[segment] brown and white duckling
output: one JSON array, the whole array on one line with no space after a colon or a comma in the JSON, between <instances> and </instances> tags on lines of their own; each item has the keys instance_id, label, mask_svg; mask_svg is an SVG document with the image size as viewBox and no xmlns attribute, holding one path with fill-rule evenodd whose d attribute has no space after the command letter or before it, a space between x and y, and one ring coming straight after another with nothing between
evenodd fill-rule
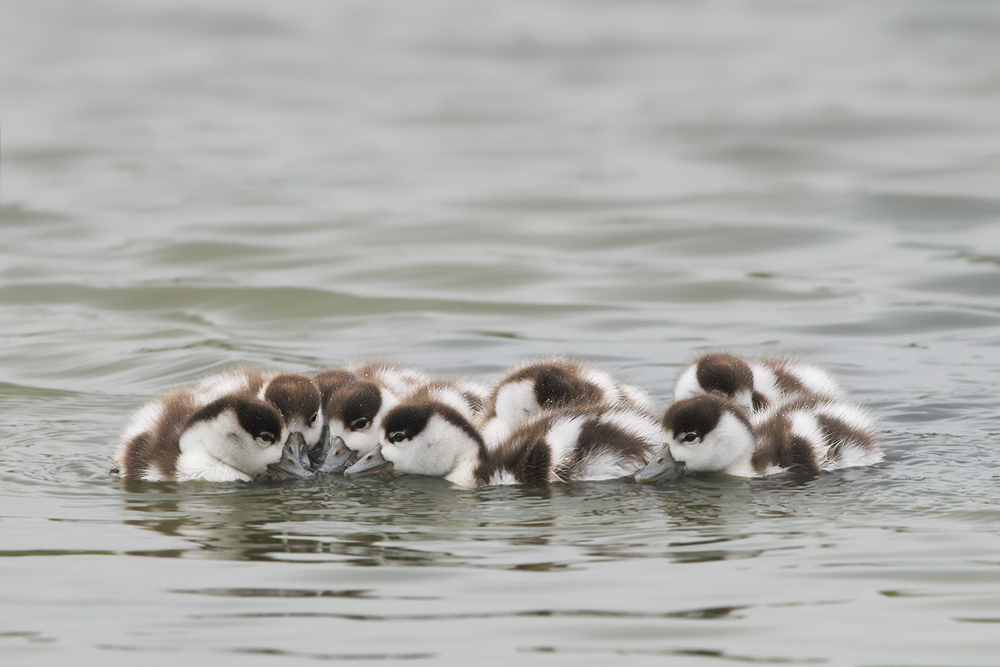
<instances>
[{"instance_id":1,"label":"brown and white duckling","mask_svg":"<svg viewBox=\"0 0 1000 667\"><path fill-rule=\"evenodd\" d=\"M193 391L181 389L148 403L136 412L125 429L113 459L115 464L111 472L124 478L151 481L187 481L196 479L210 481L250 481L280 459L288 434L280 412L273 406L249 394L238 392L224 395L206 403Z\"/></svg>"},{"instance_id":2,"label":"brown and white duckling","mask_svg":"<svg viewBox=\"0 0 1000 667\"><path fill-rule=\"evenodd\" d=\"M329 445L324 459L312 459L316 470L322 472L340 472L353 461L374 449L378 442L381 420L387 410L398 403L405 396L430 381L430 377L418 371L379 361L351 365L338 369L329 369L318 372L315 377L323 395Z\"/></svg>"},{"instance_id":3,"label":"brown and white duckling","mask_svg":"<svg viewBox=\"0 0 1000 667\"><path fill-rule=\"evenodd\" d=\"M247 367L240 367L206 379L196 387L195 392L202 400L208 402L220 396L237 393L247 393L252 394L276 407L284 418L289 437L282 458L272 469L275 477L309 477L309 456L323 446L325 423L320 389L315 380L308 376L296 373L273 373Z\"/></svg>"},{"instance_id":4,"label":"brown and white duckling","mask_svg":"<svg viewBox=\"0 0 1000 667\"><path fill-rule=\"evenodd\" d=\"M484 416L483 435L488 447L499 446L520 422L543 410L560 408L593 406L614 407L654 414L656 410L650 397L644 390L626 383L604 370L568 358L555 358L525 363L511 370L498 380L491 391Z\"/></svg>"},{"instance_id":5,"label":"brown and white duckling","mask_svg":"<svg viewBox=\"0 0 1000 667\"><path fill-rule=\"evenodd\" d=\"M645 413L596 406L545 411L517 427L505 441L493 449L488 449L481 435L471 422L452 407L437 401L405 401L389 410L383 421L380 445L346 471L348 477L387 469L399 474L439 476L462 487L504 484L546 485L552 482L612 479L630 475L643 466L661 442L659 425Z\"/></svg>"},{"instance_id":6,"label":"brown and white duckling","mask_svg":"<svg viewBox=\"0 0 1000 667\"><path fill-rule=\"evenodd\" d=\"M662 426L667 440L664 448L636 477L637 481L647 483L674 476L683 470L694 472L719 472L744 478L761 477L782 472L811 475L841 468L870 465L883 460L884 455L878 444L875 423L865 410L849 403L808 399L790 402L755 416L749 416L743 408L730 399L713 394L700 394L672 404L663 415Z\"/></svg>"},{"instance_id":7,"label":"brown and white duckling","mask_svg":"<svg viewBox=\"0 0 1000 667\"><path fill-rule=\"evenodd\" d=\"M703 393L716 393L730 398L750 413L757 413L785 402L806 398L838 401L846 399L847 395L836 380L826 371L818 367L784 358L771 358L751 359L724 352L716 352L701 356L683 371L675 384L674 401L679 401Z\"/></svg>"}]
</instances>

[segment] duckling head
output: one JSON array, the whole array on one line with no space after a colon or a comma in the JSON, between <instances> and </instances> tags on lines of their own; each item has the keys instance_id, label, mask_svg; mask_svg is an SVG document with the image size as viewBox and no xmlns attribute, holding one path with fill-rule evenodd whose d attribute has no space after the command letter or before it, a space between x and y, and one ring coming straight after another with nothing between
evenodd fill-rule
<instances>
[{"instance_id":1,"label":"duckling head","mask_svg":"<svg viewBox=\"0 0 1000 667\"><path fill-rule=\"evenodd\" d=\"M683 465L686 470L694 472L719 472L747 476L746 471L751 470L750 463L756 443L749 420L740 406L728 399L712 394L700 394L691 398L679 401L671 405L664 414L662 424L670 454L676 462Z\"/></svg>"},{"instance_id":2,"label":"duckling head","mask_svg":"<svg viewBox=\"0 0 1000 667\"><path fill-rule=\"evenodd\" d=\"M188 421L178 444L181 454L201 455L219 462L251 478L266 471L268 465L277 462L281 457L288 433L281 415L275 407L255 398L237 395L229 395L216 400L197 411Z\"/></svg>"},{"instance_id":3,"label":"duckling head","mask_svg":"<svg viewBox=\"0 0 1000 667\"><path fill-rule=\"evenodd\" d=\"M332 393L326 407L330 440L340 438L346 447L357 455L362 456L373 450L379 443L379 431L385 412L397 402L395 396L376 382L369 380L357 380L344 385Z\"/></svg>"},{"instance_id":4,"label":"duckling head","mask_svg":"<svg viewBox=\"0 0 1000 667\"><path fill-rule=\"evenodd\" d=\"M680 376L675 387L674 398L679 401L703 393L710 393L730 398L745 410L753 410L763 407L764 397L755 392L753 369L746 361L735 355L727 353L711 353L701 357Z\"/></svg>"},{"instance_id":5,"label":"duckling head","mask_svg":"<svg viewBox=\"0 0 1000 667\"><path fill-rule=\"evenodd\" d=\"M283 373L275 376L268 381L261 393L264 400L278 408L285 422L289 435L286 445L286 449L276 467L276 472L298 477L309 476L308 469L310 465L310 454L322 447L325 423L322 417L320 389L314 380L304 375L289 373Z\"/></svg>"},{"instance_id":6,"label":"duckling head","mask_svg":"<svg viewBox=\"0 0 1000 667\"><path fill-rule=\"evenodd\" d=\"M475 468L485 455L485 447L481 437L472 425L456 410L450 406L434 401L417 401L400 404L389 410L382 421L381 436L378 450L369 455L347 470L345 474L352 476L369 471L390 469L396 474L411 474L444 477L463 485L474 485L473 479Z\"/></svg>"}]
</instances>

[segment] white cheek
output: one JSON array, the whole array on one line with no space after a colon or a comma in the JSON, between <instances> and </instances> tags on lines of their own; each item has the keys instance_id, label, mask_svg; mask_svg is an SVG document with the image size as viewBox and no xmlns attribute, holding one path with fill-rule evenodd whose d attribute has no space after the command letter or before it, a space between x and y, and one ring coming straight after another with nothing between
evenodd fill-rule
<instances>
[{"instance_id":1,"label":"white cheek","mask_svg":"<svg viewBox=\"0 0 1000 667\"><path fill-rule=\"evenodd\" d=\"M378 442L378 438L371 428L357 431L348 431L341 436L347 447L356 452L363 455L374 449Z\"/></svg>"},{"instance_id":2,"label":"white cheek","mask_svg":"<svg viewBox=\"0 0 1000 667\"><path fill-rule=\"evenodd\" d=\"M692 457L693 453L690 446L688 444L679 442L671 437L667 439L666 443L668 444L672 457L677 461L687 463Z\"/></svg>"},{"instance_id":3,"label":"white cheek","mask_svg":"<svg viewBox=\"0 0 1000 667\"><path fill-rule=\"evenodd\" d=\"M263 463L263 468L273 463L277 463L281 459L283 448L283 442L274 444L264 449L260 458Z\"/></svg>"},{"instance_id":4,"label":"white cheek","mask_svg":"<svg viewBox=\"0 0 1000 667\"><path fill-rule=\"evenodd\" d=\"M402 453L399 447L394 444L383 441L381 443L382 451L382 455L385 460L390 462L396 465L402 458Z\"/></svg>"},{"instance_id":5,"label":"white cheek","mask_svg":"<svg viewBox=\"0 0 1000 667\"><path fill-rule=\"evenodd\" d=\"M308 427L303 431L303 435L308 445L316 444L322 432L322 420L317 419L316 424L310 427Z\"/></svg>"}]
</instances>

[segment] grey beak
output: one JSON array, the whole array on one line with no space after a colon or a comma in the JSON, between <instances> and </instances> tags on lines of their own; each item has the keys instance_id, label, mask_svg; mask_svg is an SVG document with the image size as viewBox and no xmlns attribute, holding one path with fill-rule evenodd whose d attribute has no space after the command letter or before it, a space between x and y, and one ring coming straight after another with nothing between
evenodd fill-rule
<instances>
[{"instance_id":1,"label":"grey beak","mask_svg":"<svg viewBox=\"0 0 1000 667\"><path fill-rule=\"evenodd\" d=\"M642 484L649 484L662 481L673 481L680 477L684 470L684 463L675 461L670 452L669 447L665 445L656 455L648 465L634 475L635 481Z\"/></svg>"},{"instance_id":2,"label":"grey beak","mask_svg":"<svg viewBox=\"0 0 1000 667\"><path fill-rule=\"evenodd\" d=\"M382 472L392 472L393 464L383 458L380 444L371 452L363 457L344 472L345 477L353 477L361 475Z\"/></svg>"},{"instance_id":3,"label":"grey beak","mask_svg":"<svg viewBox=\"0 0 1000 667\"><path fill-rule=\"evenodd\" d=\"M283 448L281 458L278 462L268 466L269 476L273 479L307 478L313 475L308 469L308 457L304 436L300 433L293 433L288 438Z\"/></svg>"},{"instance_id":4,"label":"grey beak","mask_svg":"<svg viewBox=\"0 0 1000 667\"><path fill-rule=\"evenodd\" d=\"M322 465L327 458L331 447L329 425L324 425L320 438L317 444L312 447L308 453L310 467L318 467Z\"/></svg>"},{"instance_id":5,"label":"grey beak","mask_svg":"<svg viewBox=\"0 0 1000 667\"><path fill-rule=\"evenodd\" d=\"M343 472L345 468L356 460L356 453L347 447L343 439L338 436L329 441L326 459L315 469L317 473L338 473Z\"/></svg>"}]
</instances>

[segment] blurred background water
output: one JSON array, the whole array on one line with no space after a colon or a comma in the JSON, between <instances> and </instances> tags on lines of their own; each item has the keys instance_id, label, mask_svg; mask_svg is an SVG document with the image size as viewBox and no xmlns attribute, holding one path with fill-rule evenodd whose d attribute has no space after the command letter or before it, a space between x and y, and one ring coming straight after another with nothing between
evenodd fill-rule
<instances>
[{"instance_id":1,"label":"blurred background water","mask_svg":"<svg viewBox=\"0 0 1000 667\"><path fill-rule=\"evenodd\" d=\"M326 661L468 664L652 664L997 665L1000 614L1000 4L983 0L817 3L786 0L503 2L495 0L400 2L80 2L4 0L0 5L0 653L8 664L176 664L178 660L247 665ZM587 358L646 388L665 404L680 366L708 349L795 355L828 366L881 419L887 462L810 481L693 479L656 489L618 482L555 488L459 490L427 478L250 485L120 483L107 474L113 440L129 412L149 397L240 362L296 371L379 355L441 373L488 379L527 357L559 353Z\"/></svg>"}]
</instances>

